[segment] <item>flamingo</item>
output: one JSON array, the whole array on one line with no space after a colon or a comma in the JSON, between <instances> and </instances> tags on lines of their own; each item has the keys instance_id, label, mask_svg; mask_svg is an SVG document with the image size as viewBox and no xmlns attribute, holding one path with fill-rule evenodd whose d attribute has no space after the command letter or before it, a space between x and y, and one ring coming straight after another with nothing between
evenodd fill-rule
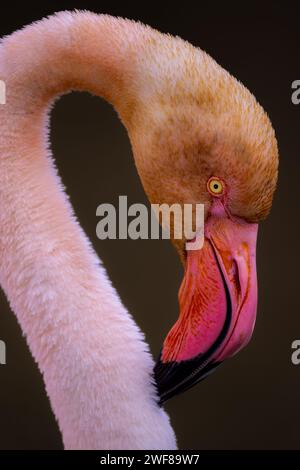
<instances>
[{"instance_id":1,"label":"flamingo","mask_svg":"<svg viewBox=\"0 0 300 470\"><path fill-rule=\"evenodd\" d=\"M45 387L66 449L176 449L176 437L162 405L166 400L203 379L223 361L245 346L251 337L256 315L257 292L255 254L258 223L269 214L277 179L278 153L274 131L267 115L250 92L203 51L179 38L164 34L134 21L83 11L59 13L25 27L2 40L0 47L0 77L6 85L6 104L0 107L0 283L19 322L44 379ZM180 316L164 341L160 356L155 366L142 333L118 297L88 239L78 223L56 170L48 140L48 126L51 107L58 97L73 90L84 90L104 98L113 105L128 132L137 169L147 195L152 203L203 203L205 208L204 246L199 250L185 250L186 239L172 240L185 267L184 277L179 293Z\"/></svg>"}]
</instances>

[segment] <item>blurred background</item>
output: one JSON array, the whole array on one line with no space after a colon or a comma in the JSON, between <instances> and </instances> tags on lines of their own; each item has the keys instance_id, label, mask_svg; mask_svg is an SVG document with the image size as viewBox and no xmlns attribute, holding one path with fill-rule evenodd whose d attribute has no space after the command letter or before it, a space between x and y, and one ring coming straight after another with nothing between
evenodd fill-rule
<instances>
[{"instance_id":1,"label":"blurred background","mask_svg":"<svg viewBox=\"0 0 300 470\"><path fill-rule=\"evenodd\" d=\"M267 1L229 2L175 2L165 1L156 6L151 2L130 2L98 1L45 1L33 6L30 1L16 4L12 1L1 6L0 35L9 34L24 25L57 11L67 9L85 9L139 20L165 32L180 36L205 50L251 90L269 114L276 131L281 155L279 185L270 217L259 227L258 254L259 300L257 323L252 341L246 349L220 367L217 372L188 392L171 400L166 406L177 434L180 449L300 449L299 424L300 420L299 387L300 368L291 364L291 341L300 339L299 262L299 241L300 107L291 103L291 82L300 78L299 53L300 28L299 11L292 2ZM74 93L59 100L52 112L51 142L58 168L81 224L92 241L124 303L146 335L154 357L158 355L163 339L178 316L177 293L182 277L182 266L169 241L142 240L99 241L96 236L96 207L103 202L117 203L119 195L127 195L129 204L137 202L148 203L136 172L127 135L112 107L98 98L82 93ZM5 296L0 294L0 338L7 343L7 364L0 366L0 449L61 449L63 444L45 392L41 376L31 356L16 320L7 303Z\"/></svg>"}]
</instances>

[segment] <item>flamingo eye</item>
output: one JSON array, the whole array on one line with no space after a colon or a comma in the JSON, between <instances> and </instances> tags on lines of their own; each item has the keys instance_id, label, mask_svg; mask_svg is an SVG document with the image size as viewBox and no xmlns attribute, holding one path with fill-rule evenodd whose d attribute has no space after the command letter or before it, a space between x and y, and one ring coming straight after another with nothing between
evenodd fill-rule
<instances>
[{"instance_id":1,"label":"flamingo eye","mask_svg":"<svg viewBox=\"0 0 300 470\"><path fill-rule=\"evenodd\" d=\"M214 196L218 196L219 197L223 195L224 189L224 183L217 177L212 177L208 180L207 184L207 188L210 193Z\"/></svg>"}]
</instances>

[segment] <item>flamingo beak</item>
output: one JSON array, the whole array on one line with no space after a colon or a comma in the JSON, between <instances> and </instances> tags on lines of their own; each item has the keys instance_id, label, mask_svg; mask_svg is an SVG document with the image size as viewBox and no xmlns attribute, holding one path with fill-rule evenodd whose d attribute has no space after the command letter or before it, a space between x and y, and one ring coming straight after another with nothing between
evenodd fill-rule
<instances>
[{"instance_id":1,"label":"flamingo beak","mask_svg":"<svg viewBox=\"0 0 300 470\"><path fill-rule=\"evenodd\" d=\"M162 350L154 371L161 403L192 386L203 379L227 358L232 356L247 344L251 337L255 323L257 300L256 255L257 224L246 222L239 218L228 216L220 201L211 213L205 225L205 237L202 249L193 251L187 251L185 274L179 293L180 316L165 339Z\"/></svg>"}]
</instances>

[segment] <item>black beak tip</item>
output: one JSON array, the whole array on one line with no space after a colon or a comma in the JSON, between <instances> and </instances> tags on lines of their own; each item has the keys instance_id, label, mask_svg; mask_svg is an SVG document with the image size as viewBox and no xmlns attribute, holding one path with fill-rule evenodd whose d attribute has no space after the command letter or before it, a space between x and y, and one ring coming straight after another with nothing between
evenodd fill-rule
<instances>
[{"instance_id":1,"label":"black beak tip","mask_svg":"<svg viewBox=\"0 0 300 470\"><path fill-rule=\"evenodd\" d=\"M159 404L160 406L170 398L187 390L200 381L201 381L213 372L220 364L217 362L203 363L203 356L201 355L193 359L179 362L175 361L169 362L163 362L160 355L154 367L154 377L159 397Z\"/></svg>"}]
</instances>

